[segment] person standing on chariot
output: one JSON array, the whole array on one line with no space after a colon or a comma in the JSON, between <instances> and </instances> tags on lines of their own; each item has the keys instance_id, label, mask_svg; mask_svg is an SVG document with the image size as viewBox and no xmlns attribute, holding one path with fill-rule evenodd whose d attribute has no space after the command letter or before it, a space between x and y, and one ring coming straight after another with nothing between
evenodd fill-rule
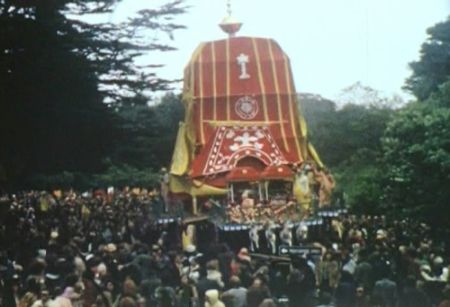
<instances>
[{"instance_id":1,"label":"person standing on chariot","mask_svg":"<svg viewBox=\"0 0 450 307\"><path fill-rule=\"evenodd\" d=\"M297 172L294 182L293 187L293 195L300 207L300 211L301 216L305 218L309 216L311 208L312 196L312 191L310 185L310 180L308 176L308 171L310 170L310 166L306 165L303 169Z\"/></svg>"}]
</instances>

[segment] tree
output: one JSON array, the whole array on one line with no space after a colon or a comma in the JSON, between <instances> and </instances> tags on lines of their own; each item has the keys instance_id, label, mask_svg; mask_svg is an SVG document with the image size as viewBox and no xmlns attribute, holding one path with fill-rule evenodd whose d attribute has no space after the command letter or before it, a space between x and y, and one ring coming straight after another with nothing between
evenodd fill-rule
<instances>
[{"instance_id":1,"label":"tree","mask_svg":"<svg viewBox=\"0 0 450 307\"><path fill-rule=\"evenodd\" d=\"M430 95L426 102L431 105L437 107L445 107L449 108L450 106L450 98L449 100L450 94L450 80L438 86L438 90Z\"/></svg>"},{"instance_id":2,"label":"tree","mask_svg":"<svg viewBox=\"0 0 450 307\"><path fill-rule=\"evenodd\" d=\"M335 103L319 96L307 95L303 94L299 97L302 104L302 110L307 121L309 130L308 133L311 141L317 149L325 163L332 168L336 167L364 148L370 151L379 151L381 147L380 144L380 138L383 134L384 130L393 110L388 103L382 104L365 104L362 100L357 104L346 104L338 110Z\"/></svg>"},{"instance_id":3,"label":"tree","mask_svg":"<svg viewBox=\"0 0 450 307\"><path fill-rule=\"evenodd\" d=\"M97 163L111 143L107 136L114 120L106 105L102 104L102 98L97 89L95 72L86 58L71 50L76 47L72 42L81 38L67 21L61 12L67 2L63 1L0 1L0 8L0 78L0 100L2 104L0 114L0 137L4 143L0 153L0 164L4 165L7 181L22 180L34 173L60 171L65 169L94 170L98 167Z\"/></svg>"},{"instance_id":4,"label":"tree","mask_svg":"<svg viewBox=\"0 0 450 307\"><path fill-rule=\"evenodd\" d=\"M336 105L333 101L324 98L318 95L316 95L301 93L303 94L299 94L300 109L307 123L308 131L308 137L319 153L324 163L331 167L336 166L339 162L339 158L335 154L338 146L340 145L333 141L333 132L336 127L336 118L337 114Z\"/></svg>"},{"instance_id":5,"label":"tree","mask_svg":"<svg viewBox=\"0 0 450 307\"><path fill-rule=\"evenodd\" d=\"M354 89L361 86L351 86L345 92L346 96L351 103L343 105L339 110L335 103L316 95L300 94L300 100L302 104L302 109L308 124L310 140L315 146L325 164L331 169L336 179L337 184L335 194L339 195L346 194L345 201L357 211L375 213L379 208L379 202L382 198L383 170L384 166L380 160L382 155L381 138L394 111L390 106L398 104L392 99L381 99L379 93L372 89L365 87L363 92L371 95L360 95L361 91L357 91L359 95L354 95Z\"/></svg>"},{"instance_id":6,"label":"tree","mask_svg":"<svg viewBox=\"0 0 450 307\"><path fill-rule=\"evenodd\" d=\"M383 141L383 162L387 168L386 176L387 184L384 192L386 196L386 206L399 216L404 215L427 219L428 221L448 223L446 212L450 195L448 187L450 183L450 108L438 108L432 105L415 103L408 106L396 114L388 125Z\"/></svg>"},{"instance_id":7,"label":"tree","mask_svg":"<svg viewBox=\"0 0 450 307\"><path fill-rule=\"evenodd\" d=\"M109 12L118 1L80 0L38 1L0 0L0 137L5 145L0 148L0 179L21 186L30 175L39 173L50 174L65 171L97 172L103 168L102 160L113 151L121 121L114 110L138 103L147 104L149 99L146 95L149 91L169 88L169 81L159 79L152 67L139 67L134 64L134 58L152 50L172 50L171 46L147 39L144 30L165 32L169 34L182 27L173 23L173 16L183 13L182 1L173 1L158 9L140 11L137 16L122 24L101 23L95 24L81 21L79 17L88 14L100 14Z\"/></svg>"},{"instance_id":8,"label":"tree","mask_svg":"<svg viewBox=\"0 0 450 307\"><path fill-rule=\"evenodd\" d=\"M382 210L380 203L383 199L383 193L385 166L380 160L381 156L381 151L376 151L365 148L360 148L354 154L340 164L334 171L335 177L338 184L335 192L338 195L344 195L345 204L350 206L354 212L365 214L379 214Z\"/></svg>"},{"instance_id":9,"label":"tree","mask_svg":"<svg viewBox=\"0 0 450 307\"><path fill-rule=\"evenodd\" d=\"M341 91L337 100L338 104L342 106L347 105L359 105L368 107L383 108L396 108L400 106L405 104L402 98L398 95L394 95L391 97L384 95L379 91L368 86L364 85L360 82L357 82L345 88Z\"/></svg>"},{"instance_id":10,"label":"tree","mask_svg":"<svg viewBox=\"0 0 450 307\"><path fill-rule=\"evenodd\" d=\"M429 36L426 42L424 42L421 48L421 53L420 60L409 64L413 74L406 80L405 88L412 92L417 97L419 101L425 101L433 92L437 91L439 86L449 80L450 72L450 17L445 21L437 24L427 30Z\"/></svg>"},{"instance_id":11,"label":"tree","mask_svg":"<svg viewBox=\"0 0 450 307\"><path fill-rule=\"evenodd\" d=\"M119 114L122 120L120 141L116 149L111 155L113 164L127 164L139 168L151 168L157 171L160 167L169 165L172 155L179 123L184 118L184 110L180 96L169 92L161 98L161 101L155 105L150 107L146 105L138 104L132 107L122 108Z\"/></svg>"},{"instance_id":12,"label":"tree","mask_svg":"<svg viewBox=\"0 0 450 307\"><path fill-rule=\"evenodd\" d=\"M407 216L424 219L435 224L449 225L446 216L448 201L450 194L448 187L450 183L450 78L450 17L447 21L436 24L428 30L429 38L422 46L420 60L410 64L414 74L406 81L406 87L418 98L418 102L411 103L396 113L388 124L382 142L383 153L382 162L385 167L384 209L398 216Z\"/></svg>"}]
</instances>

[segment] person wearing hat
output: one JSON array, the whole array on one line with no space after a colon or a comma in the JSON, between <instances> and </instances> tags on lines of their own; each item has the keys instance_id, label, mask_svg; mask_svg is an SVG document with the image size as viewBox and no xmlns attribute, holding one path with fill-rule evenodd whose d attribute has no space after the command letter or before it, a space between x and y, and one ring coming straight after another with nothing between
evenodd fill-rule
<instances>
[{"instance_id":1,"label":"person wearing hat","mask_svg":"<svg viewBox=\"0 0 450 307\"><path fill-rule=\"evenodd\" d=\"M231 274L239 276L240 279L245 288L246 287L250 286L252 281L252 264L248 249L244 247L238 253L236 258L231 261Z\"/></svg>"},{"instance_id":2,"label":"person wearing hat","mask_svg":"<svg viewBox=\"0 0 450 307\"><path fill-rule=\"evenodd\" d=\"M251 258L249 254L249 252L247 248L243 247L244 248L241 248L237 256L239 260L250 263L251 262Z\"/></svg>"},{"instance_id":3,"label":"person wearing hat","mask_svg":"<svg viewBox=\"0 0 450 307\"><path fill-rule=\"evenodd\" d=\"M106 253L112 254L112 253L116 252L117 248L115 244L114 243L110 243L106 245L104 249Z\"/></svg>"}]
</instances>

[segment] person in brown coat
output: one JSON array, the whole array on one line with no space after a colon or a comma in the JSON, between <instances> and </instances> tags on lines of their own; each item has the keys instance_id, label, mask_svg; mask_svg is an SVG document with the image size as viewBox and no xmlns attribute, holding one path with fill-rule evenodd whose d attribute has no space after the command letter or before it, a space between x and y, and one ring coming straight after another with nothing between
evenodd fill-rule
<instances>
[{"instance_id":1,"label":"person in brown coat","mask_svg":"<svg viewBox=\"0 0 450 307\"><path fill-rule=\"evenodd\" d=\"M340 269L339 264L331 252L326 252L322 260L317 263L316 268L316 286L320 288L321 290L326 291L334 290L337 286L340 278Z\"/></svg>"}]
</instances>

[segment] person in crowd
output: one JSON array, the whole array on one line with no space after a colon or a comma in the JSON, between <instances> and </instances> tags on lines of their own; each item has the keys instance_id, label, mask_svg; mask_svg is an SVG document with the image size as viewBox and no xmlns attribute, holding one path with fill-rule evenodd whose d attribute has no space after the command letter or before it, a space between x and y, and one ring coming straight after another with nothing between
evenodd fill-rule
<instances>
[{"instance_id":1,"label":"person in crowd","mask_svg":"<svg viewBox=\"0 0 450 307\"><path fill-rule=\"evenodd\" d=\"M304 307L314 306L315 302L314 295L316 282L314 273L311 268L307 263L306 259L297 257L294 257L292 261L289 274L287 278L286 290L289 301L289 307L300 306L306 306Z\"/></svg>"},{"instance_id":2,"label":"person in crowd","mask_svg":"<svg viewBox=\"0 0 450 307\"><path fill-rule=\"evenodd\" d=\"M399 296L397 307L431 307L432 305L430 300L427 294L422 290L417 287L417 282L415 278L410 276L405 279L403 290Z\"/></svg>"},{"instance_id":3,"label":"person in crowd","mask_svg":"<svg viewBox=\"0 0 450 307\"><path fill-rule=\"evenodd\" d=\"M191 281L187 275L183 275L181 278L181 284L178 289L177 294L179 305L184 306L189 306L197 304L198 300L198 294L197 289L194 282L192 280Z\"/></svg>"},{"instance_id":4,"label":"person in crowd","mask_svg":"<svg viewBox=\"0 0 450 307\"><path fill-rule=\"evenodd\" d=\"M368 260L368 251L365 249L361 250L360 249L358 261L355 269L354 276L355 281L359 284L361 284L366 291L370 291L372 288L374 283L373 276L373 270L372 266Z\"/></svg>"},{"instance_id":5,"label":"person in crowd","mask_svg":"<svg viewBox=\"0 0 450 307\"><path fill-rule=\"evenodd\" d=\"M265 285L264 281L257 277L257 278L254 279L252 284L248 289L246 297L247 305L249 307L258 307L265 299L270 298L270 291L266 284Z\"/></svg>"},{"instance_id":6,"label":"person in crowd","mask_svg":"<svg viewBox=\"0 0 450 307\"><path fill-rule=\"evenodd\" d=\"M380 280L376 281L373 290L372 296L385 307L395 307L397 301L398 295L397 283L390 278L387 271L385 274Z\"/></svg>"},{"instance_id":7,"label":"person in crowd","mask_svg":"<svg viewBox=\"0 0 450 307\"><path fill-rule=\"evenodd\" d=\"M42 290L40 293L39 298L30 306L33 307L51 307L53 304L52 300L50 298L48 290Z\"/></svg>"},{"instance_id":8,"label":"person in crowd","mask_svg":"<svg viewBox=\"0 0 450 307\"><path fill-rule=\"evenodd\" d=\"M336 305L332 302L333 300L333 298L331 294L327 292L323 292L320 297L319 300L319 304L315 306L318 307L336 307Z\"/></svg>"},{"instance_id":9,"label":"person in crowd","mask_svg":"<svg viewBox=\"0 0 450 307\"><path fill-rule=\"evenodd\" d=\"M363 285L359 285L356 289L355 298L355 302L354 306L357 307L369 307L370 305L370 297L367 292Z\"/></svg>"},{"instance_id":10,"label":"person in crowd","mask_svg":"<svg viewBox=\"0 0 450 307\"><path fill-rule=\"evenodd\" d=\"M335 294L336 307L354 306L355 302L356 286L353 277L351 273L343 270L341 273L341 277L338 285L336 289Z\"/></svg>"},{"instance_id":11,"label":"person in crowd","mask_svg":"<svg viewBox=\"0 0 450 307\"><path fill-rule=\"evenodd\" d=\"M195 237L182 241L182 223L161 221L161 217L165 215L163 208L158 209L161 195L150 189L112 190L107 193L96 191L85 193L54 193L31 191L1 198L8 200L0 226L0 305L8 307L148 307L153 306L176 307L231 306L242 307L285 306L341 306L358 307L449 306L449 250L444 241L435 241L430 227L416 220L389 220L385 217L340 215L323 222L324 227L313 236L303 236L298 242L306 245L319 246L323 252L318 259L309 254L304 258L299 256L281 257L273 256L282 240L277 240L281 225L269 225L270 235L261 236L260 249L265 255L249 253L248 228L241 236L232 236L234 242L218 239L201 239L202 235L214 233L198 224ZM303 230L308 233L308 225L302 224Z\"/></svg>"},{"instance_id":12,"label":"person in crowd","mask_svg":"<svg viewBox=\"0 0 450 307\"><path fill-rule=\"evenodd\" d=\"M224 295L228 295L232 297L233 299L234 305L232 306L239 307L246 307L247 289L243 287L242 288L241 282L238 276L233 275L230 279L229 284L230 289L225 292L224 291Z\"/></svg>"},{"instance_id":13,"label":"person in crowd","mask_svg":"<svg viewBox=\"0 0 450 307\"><path fill-rule=\"evenodd\" d=\"M212 289L205 292L205 307L225 307L225 305L219 298L219 291L214 289Z\"/></svg>"},{"instance_id":14,"label":"person in crowd","mask_svg":"<svg viewBox=\"0 0 450 307\"><path fill-rule=\"evenodd\" d=\"M338 285L339 280L340 276L340 267L339 263L336 258L336 257L331 251L327 251L323 257L323 258L316 266L316 284L322 291L329 292L333 292Z\"/></svg>"}]
</instances>

